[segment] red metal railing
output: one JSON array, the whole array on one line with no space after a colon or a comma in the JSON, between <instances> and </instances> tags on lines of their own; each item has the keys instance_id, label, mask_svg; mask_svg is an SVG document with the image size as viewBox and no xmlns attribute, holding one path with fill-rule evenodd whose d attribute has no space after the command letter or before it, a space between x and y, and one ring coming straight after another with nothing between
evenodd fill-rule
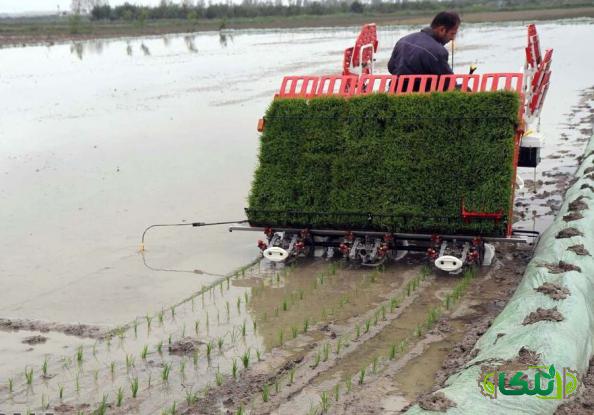
<instances>
[{"instance_id":1,"label":"red metal railing","mask_svg":"<svg viewBox=\"0 0 594 415\"><path fill-rule=\"evenodd\" d=\"M378 75L364 74L360 76L353 75L295 76L284 76L279 92L274 97L281 98L312 98L318 96L336 95L345 97L375 93L385 93L399 95L413 93L442 92L458 89L465 92L478 92L504 90L522 93L523 73L489 73L481 75L475 74L431 75ZM548 80L547 68L542 69L543 76L540 80L540 85L546 85Z\"/></svg>"}]
</instances>

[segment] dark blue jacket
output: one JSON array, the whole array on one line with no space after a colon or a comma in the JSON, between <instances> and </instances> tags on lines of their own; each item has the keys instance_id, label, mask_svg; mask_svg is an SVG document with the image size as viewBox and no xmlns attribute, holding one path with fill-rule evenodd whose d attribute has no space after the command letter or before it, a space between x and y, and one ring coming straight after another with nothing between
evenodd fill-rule
<instances>
[{"instance_id":1,"label":"dark blue jacket","mask_svg":"<svg viewBox=\"0 0 594 415\"><path fill-rule=\"evenodd\" d=\"M418 32L410 34L400 39L395 46L388 64L388 69L391 74L398 75L425 74L434 74L438 75L447 74L453 74L452 70L448 63L448 51L444 46L432 36L432 30L428 27Z\"/></svg>"}]
</instances>

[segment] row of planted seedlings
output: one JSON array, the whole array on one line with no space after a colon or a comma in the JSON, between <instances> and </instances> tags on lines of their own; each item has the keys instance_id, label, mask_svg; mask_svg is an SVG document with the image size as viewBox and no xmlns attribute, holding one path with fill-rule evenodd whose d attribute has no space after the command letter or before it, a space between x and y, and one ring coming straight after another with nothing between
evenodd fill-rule
<instances>
[{"instance_id":1,"label":"row of planted seedlings","mask_svg":"<svg viewBox=\"0 0 594 415\"><path fill-rule=\"evenodd\" d=\"M318 270L309 268L294 270L295 274L291 280L284 279L284 273L277 275L283 286L283 290L272 292L267 291L265 296L260 295L265 288L264 283L254 288L252 306L256 307L256 318L268 349L283 345L288 340L294 339L300 334L309 332L317 324L322 324L328 321L345 321L353 316L368 311L370 304L381 301L387 290L386 285L387 281L381 281L383 274L379 269L370 272L364 272L361 279L361 270L349 270L344 268L341 263L332 262L327 266L319 266ZM391 285L398 285L400 281L395 279Z\"/></svg>"},{"instance_id":2,"label":"row of planted seedlings","mask_svg":"<svg viewBox=\"0 0 594 415\"><path fill-rule=\"evenodd\" d=\"M431 330L442 315L449 312L460 300L467 290L478 271L473 268L465 271L462 278L455 285L451 291L447 293L443 301L434 306L428 308L423 322L416 325L414 329L408 336L395 341L387 348L364 363L357 372L347 374L341 382L335 384L331 389L325 390L320 394L318 404L312 404L307 413L311 414L322 414L327 413L332 404L340 401L342 395L351 394L353 386L363 388L366 382L380 373L392 362L403 356L413 346L421 339L424 334ZM419 286L413 280L412 285L406 289L407 296ZM374 324L377 320L377 314L383 314L383 304L374 314ZM398 303L401 299L392 299L390 302L392 310L394 302ZM370 324L367 319L365 325L367 331ZM359 336L359 330L357 326L354 335ZM327 351L322 350L323 356L327 358ZM340 348L337 346L336 353L340 353ZM315 359L319 361L317 354ZM421 276L421 280L425 278Z\"/></svg>"},{"instance_id":3,"label":"row of planted seedlings","mask_svg":"<svg viewBox=\"0 0 594 415\"><path fill-rule=\"evenodd\" d=\"M319 324L326 322L325 317L339 317L336 312L344 309L345 313L342 318L332 319L334 323L351 321L357 315L362 314L366 317L358 322L351 333L344 333L331 340L326 341L314 352L309 354L299 366L294 366L280 377L276 376L273 384L263 384L260 397L255 399L253 405L267 404L275 395L279 395L283 386L293 386L296 377L301 378L311 378L321 371L321 365L332 358L342 358L352 342L363 342L370 336L372 329L377 326L379 322L388 320L389 314L395 314L407 298L412 297L424 281L431 275L428 267L423 267L419 273L413 277L401 280L389 289L379 281L385 274L383 270L377 269L371 273L365 273L362 279L359 271L357 284L352 289L352 293L360 294L375 286L384 295L375 297L376 301L370 302L368 298L361 299L361 303L366 306L361 310L354 310L344 305L350 304L348 297L340 295L336 304L327 306L335 312L321 314ZM309 317L304 317L304 323L302 329L296 332L291 328L292 337L307 333L313 320ZM328 280L332 280L333 272L332 267L326 276L318 274L316 278L318 282L312 283L312 287L326 284ZM388 300L384 300L386 291L393 294ZM282 332L279 332L278 346L282 343ZM369 306L374 303L379 305L369 310ZM328 278L321 283L320 277ZM341 272L340 277L345 276Z\"/></svg>"},{"instance_id":4,"label":"row of planted seedlings","mask_svg":"<svg viewBox=\"0 0 594 415\"><path fill-rule=\"evenodd\" d=\"M252 353L260 357L261 344L247 327L252 322L247 311L247 305L250 299L249 289L242 287L233 287L232 280L256 275L254 267L248 267L203 289L189 299L154 315L148 315L107 333L104 338L91 345L78 345L73 355L56 358L48 357L38 365L32 364L24 368L22 377L18 375L8 378L6 388L7 394L0 402L3 406L14 405L19 410L26 408L46 410L64 404L84 408L85 404L96 405L98 413L103 413L108 408L123 407L127 398L137 399L142 391L151 391L151 399L135 401L137 412L143 413L145 409L154 410L173 398L190 399L196 390L204 386L200 381L210 376L216 384L226 366L233 367L232 354L239 355L245 367ZM179 355L171 353L177 341L189 338L192 347ZM176 374L178 380L192 386L184 392L175 388L171 380ZM160 396L155 391L155 385L160 385Z\"/></svg>"},{"instance_id":5,"label":"row of planted seedlings","mask_svg":"<svg viewBox=\"0 0 594 415\"><path fill-rule=\"evenodd\" d=\"M377 270L371 273L365 273L363 279L360 272L352 272L351 279L345 277L348 270L341 269L337 263L332 262L328 265L319 261L308 267L289 267L262 280L252 290L252 300L250 304L254 315L261 316L253 321L253 330L262 333L270 333L270 342L264 341L267 350L285 346L291 348L296 345L292 341L302 334L310 341L310 330L327 321L341 310L346 310L345 304L349 304L348 297L342 291L358 294L371 291L371 287L376 286L375 291L385 293L385 285L378 284L381 273ZM236 379L238 367L237 360L232 360L231 372L226 374L221 371L217 372L215 385L220 386L227 380ZM327 312L324 308L320 313L304 317L304 308L308 310L312 307L308 300L318 304L321 296L326 299L325 304L329 304ZM303 316L303 325L286 327L287 321L299 322ZM263 399L268 398L271 388L264 384ZM362 302L365 306L365 312L370 308L368 298L363 298ZM334 293L334 302L328 301L328 293ZM274 387L275 393L280 389L280 382L275 382ZM257 361L263 359L260 351L256 349ZM296 370L291 370L289 375L291 383ZM358 313L349 309L350 313L344 313L349 317ZM409 292L411 286L416 286L414 282L409 282ZM236 411L245 411L241 405ZM245 353L240 360L245 363ZM374 301L382 297L377 295ZM321 272L314 272L319 268ZM245 330L244 324L241 330ZM287 277L292 274L292 278Z\"/></svg>"}]
</instances>

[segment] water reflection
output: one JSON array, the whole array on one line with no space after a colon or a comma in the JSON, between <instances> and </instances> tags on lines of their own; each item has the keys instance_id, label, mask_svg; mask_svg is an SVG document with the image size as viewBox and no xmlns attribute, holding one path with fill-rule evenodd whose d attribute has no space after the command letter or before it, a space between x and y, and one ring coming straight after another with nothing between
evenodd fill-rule
<instances>
[{"instance_id":1,"label":"water reflection","mask_svg":"<svg viewBox=\"0 0 594 415\"><path fill-rule=\"evenodd\" d=\"M199 51L198 50L195 45L195 36L197 35L186 35L188 36L184 36L184 40L188 49L191 52L196 53Z\"/></svg>"},{"instance_id":2,"label":"water reflection","mask_svg":"<svg viewBox=\"0 0 594 415\"><path fill-rule=\"evenodd\" d=\"M73 42L70 46L70 50L71 54L75 54L79 59L81 61L86 53L93 53L99 55L103 53L105 47L106 41L99 39L82 42ZM53 42L47 45L48 49L53 45Z\"/></svg>"},{"instance_id":3,"label":"water reflection","mask_svg":"<svg viewBox=\"0 0 594 415\"><path fill-rule=\"evenodd\" d=\"M141 43L141 49L145 56L150 56L151 54L149 48L143 43Z\"/></svg>"},{"instance_id":4,"label":"water reflection","mask_svg":"<svg viewBox=\"0 0 594 415\"><path fill-rule=\"evenodd\" d=\"M132 46L128 43L126 48L126 52L128 56L133 56L133 51Z\"/></svg>"},{"instance_id":5,"label":"water reflection","mask_svg":"<svg viewBox=\"0 0 594 415\"><path fill-rule=\"evenodd\" d=\"M72 44L71 43L70 49L71 53L72 53L76 54L80 61L81 60L83 59L84 51L84 47L82 42L77 42Z\"/></svg>"},{"instance_id":6,"label":"water reflection","mask_svg":"<svg viewBox=\"0 0 594 415\"><path fill-rule=\"evenodd\" d=\"M227 34L222 31L220 31L219 34L219 41L220 45L224 48L226 48L228 44L228 41L233 41L233 37L231 34Z\"/></svg>"}]
</instances>

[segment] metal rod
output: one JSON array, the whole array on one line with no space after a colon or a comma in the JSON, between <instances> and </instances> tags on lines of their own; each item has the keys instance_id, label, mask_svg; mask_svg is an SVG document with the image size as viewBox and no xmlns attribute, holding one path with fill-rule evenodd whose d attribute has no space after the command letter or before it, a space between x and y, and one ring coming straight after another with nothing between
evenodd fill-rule
<instances>
[{"instance_id":1,"label":"metal rod","mask_svg":"<svg viewBox=\"0 0 594 415\"><path fill-rule=\"evenodd\" d=\"M430 240L433 235L427 234L397 233L370 231L352 231L354 235L376 236L380 237L388 233L399 239L416 240ZM526 243L526 240L522 238L502 237L481 237L482 241L491 242L514 243ZM313 235L328 236L341 236L345 235L351 231L331 230L314 230L308 229L309 233ZM231 226L228 232L239 231L246 231L263 232L267 228L261 227L235 226ZM462 240L471 241L477 237L475 236L459 235L439 235L441 239L452 240ZM274 232L298 232L303 229L291 228L272 228Z\"/></svg>"}]
</instances>

